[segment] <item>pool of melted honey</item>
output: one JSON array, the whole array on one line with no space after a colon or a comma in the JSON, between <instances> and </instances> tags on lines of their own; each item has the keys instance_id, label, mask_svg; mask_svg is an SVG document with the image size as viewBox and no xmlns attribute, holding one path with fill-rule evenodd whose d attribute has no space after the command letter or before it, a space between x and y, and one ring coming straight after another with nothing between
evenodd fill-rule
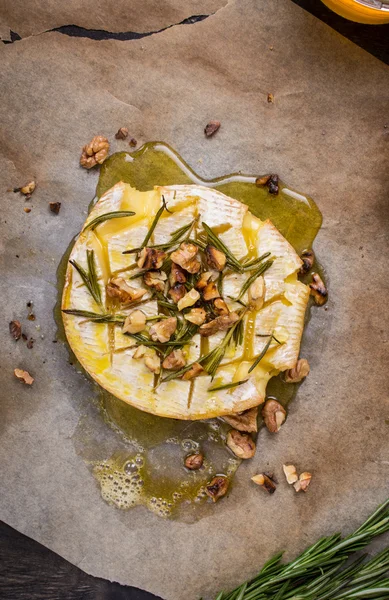
<instances>
[{"instance_id":1,"label":"pool of melted honey","mask_svg":"<svg viewBox=\"0 0 389 600\"><path fill-rule=\"evenodd\" d=\"M75 449L86 461L100 485L102 497L108 502L124 510L142 504L160 516L194 520L214 509L212 503L205 493L205 485L215 474L225 474L231 481L240 461L224 446L228 427L221 419L202 421L183 421L158 417L138 410L108 393L90 379L91 396L98 411L94 408L81 420L74 437ZM262 220L270 219L298 252L311 247L322 222L321 213L312 199L289 188L281 181L279 195L271 195L266 188L255 186L255 177L237 173L211 180L203 180L168 145L158 142L150 142L131 154L124 152L113 154L102 164L97 190L97 198L119 181L123 181L142 191L150 190L155 185L193 184L210 186L248 205L251 212ZM295 396L298 385L284 383L281 375L270 380L267 389L267 397L274 397L286 407ZM58 286L59 298L55 311L59 340L66 342L60 311L60 301L68 259L73 243L73 239L58 268ZM185 455L199 451L205 455L204 466L198 471L187 471L184 466ZM71 362L89 379L69 349ZM312 271L320 271L319 265L315 264ZM101 425L96 427L96 417ZM311 280L308 273L306 281Z\"/></svg>"}]
</instances>

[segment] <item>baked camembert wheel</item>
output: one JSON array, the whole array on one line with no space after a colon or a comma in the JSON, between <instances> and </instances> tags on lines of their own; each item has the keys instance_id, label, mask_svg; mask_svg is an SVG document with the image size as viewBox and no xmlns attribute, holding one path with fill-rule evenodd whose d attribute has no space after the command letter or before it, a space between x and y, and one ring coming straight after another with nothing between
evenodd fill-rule
<instances>
[{"instance_id":1,"label":"baked camembert wheel","mask_svg":"<svg viewBox=\"0 0 389 600\"><path fill-rule=\"evenodd\" d=\"M64 325L69 344L83 367L101 386L122 400L144 411L177 419L203 419L241 412L264 402L267 383L272 376L296 366L310 289L298 280L297 274L302 264L294 249L269 220L261 221L250 213L247 206L213 189L196 185L156 186L153 191L140 192L121 181L104 194L91 211L70 255L62 301Z\"/></svg>"}]
</instances>

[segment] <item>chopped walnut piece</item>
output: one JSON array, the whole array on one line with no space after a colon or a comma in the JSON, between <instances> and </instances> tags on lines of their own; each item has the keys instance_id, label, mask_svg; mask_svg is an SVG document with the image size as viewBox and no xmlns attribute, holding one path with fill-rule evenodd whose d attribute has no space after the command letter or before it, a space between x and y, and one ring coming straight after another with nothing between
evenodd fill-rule
<instances>
[{"instance_id":1,"label":"chopped walnut piece","mask_svg":"<svg viewBox=\"0 0 389 600\"><path fill-rule=\"evenodd\" d=\"M285 382L290 383L297 383L301 381L306 377L307 377L310 371L310 367L308 361L305 359L299 359L296 364L294 368L290 369L285 372Z\"/></svg>"},{"instance_id":2,"label":"chopped walnut piece","mask_svg":"<svg viewBox=\"0 0 389 600\"><path fill-rule=\"evenodd\" d=\"M207 137L211 137L212 136L217 132L221 125L221 122L217 120L212 120L210 121L209 121L204 130L204 132Z\"/></svg>"},{"instance_id":3,"label":"chopped walnut piece","mask_svg":"<svg viewBox=\"0 0 389 600\"><path fill-rule=\"evenodd\" d=\"M156 374L160 373L161 364L161 360L154 349L148 349L145 354L144 361L146 367L152 372Z\"/></svg>"},{"instance_id":4,"label":"chopped walnut piece","mask_svg":"<svg viewBox=\"0 0 389 600\"><path fill-rule=\"evenodd\" d=\"M219 331L223 331L228 329L235 323L239 320L239 316L236 312L232 312L227 315L222 315L211 321L201 326L199 330L200 335L204 337L208 337L214 334Z\"/></svg>"},{"instance_id":5,"label":"chopped walnut piece","mask_svg":"<svg viewBox=\"0 0 389 600\"><path fill-rule=\"evenodd\" d=\"M277 195L279 191L279 184L278 186L279 179L277 174L272 174L269 181L267 185L270 194Z\"/></svg>"},{"instance_id":6,"label":"chopped walnut piece","mask_svg":"<svg viewBox=\"0 0 389 600\"><path fill-rule=\"evenodd\" d=\"M205 249L205 253L207 262L211 268L221 272L224 268L226 264L226 258L225 254L213 246L208 244Z\"/></svg>"},{"instance_id":7,"label":"chopped walnut piece","mask_svg":"<svg viewBox=\"0 0 389 600\"><path fill-rule=\"evenodd\" d=\"M159 341L160 343L164 343L168 342L173 334L176 330L177 324L177 317L169 317L153 324L150 329L150 334L153 341Z\"/></svg>"},{"instance_id":8,"label":"chopped walnut piece","mask_svg":"<svg viewBox=\"0 0 389 600\"><path fill-rule=\"evenodd\" d=\"M123 140L127 138L129 133L129 132L128 128L124 127L122 127L121 126L115 135L115 138L118 139Z\"/></svg>"},{"instance_id":9,"label":"chopped walnut piece","mask_svg":"<svg viewBox=\"0 0 389 600\"><path fill-rule=\"evenodd\" d=\"M173 262L172 264L170 273L169 278L169 282L171 286L173 286L177 283L181 284L186 282L186 276L183 269L177 264Z\"/></svg>"},{"instance_id":10,"label":"chopped walnut piece","mask_svg":"<svg viewBox=\"0 0 389 600\"><path fill-rule=\"evenodd\" d=\"M61 202L50 202L49 205L49 210L55 214L59 214L61 206Z\"/></svg>"},{"instance_id":11,"label":"chopped walnut piece","mask_svg":"<svg viewBox=\"0 0 389 600\"><path fill-rule=\"evenodd\" d=\"M31 180L23 186L19 188L15 188L14 187L13 192L20 192L25 195L27 201L30 198L36 187L36 182L35 180Z\"/></svg>"},{"instance_id":12,"label":"chopped walnut piece","mask_svg":"<svg viewBox=\"0 0 389 600\"><path fill-rule=\"evenodd\" d=\"M248 296L249 304L250 308L257 310L261 309L264 303L265 293L265 282L263 276L258 276L250 286L248 290Z\"/></svg>"},{"instance_id":13,"label":"chopped walnut piece","mask_svg":"<svg viewBox=\"0 0 389 600\"><path fill-rule=\"evenodd\" d=\"M321 306L325 304L328 298L328 293L326 288L319 274L313 274L312 277L313 283L309 284L311 294L314 298L315 303L319 306Z\"/></svg>"},{"instance_id":14,"label":"chopped walnut piece","mask_svg":"<svg viewBox=\"0 0 389 600\"><path fill-rule=\"evenodd\" d=\"M18 320L14 320L9 323L9 330L11 335L14 339L15 341L19 340L22 334L21 325L21 324Z\"/></svg>"},{"instance_id":15,"label":"chopped walnut piece","mask_svg":"<svg viewBox=\"0 0 389 600\"><path fill-rule=\"evenodd\" d=\"M183 374L182 379L182 380L187 381L192 379L196 377L202 372L205 370L203 368L199 363L195 362L190 369Z\"/></svg>"},{"instance_id":16,"label":"chopped walnut piece","mask_svg":"<svg viewBox=\"0 0 389 600\"><path fill-rule=\"evenodd\" d=\"M131 138L129 142L129 145L132 147L136 147L137 143L137 140L135 138Z\"/></svg>"},{"instance_id":17,"label":"chopped walnut piece","mask_svg":"<svg viewBox=\"0 0 389 600\"><path fill-rule=\"evenodd\" d=\"M269 181L271 176L270 175L266 175L261 177L256 178L255 183L257 187L259 187L267 185Z\"/></svg>"},{"instance_id":18,"label":"chopped walnut piece","mask_svg":"<svg viewBox=\"0 0 389 600\"><path fill-rule=\"evenodd\" d=\"M202 273L197 283L196 284L196 289L200 290L204 289L211 280L212 280L213 276L213 272L211 271L207 271Z\"/></svg>"},{"instance_id":19,"label":"chopped walnut piece","mask_svg":"<svg viewBox=\"0 0 389 600\"><path fill-rule=\"evenodd\" d=\"M223 299L219 297L214 300L214 308L218 315L222 316L223 315L228 315L230 311L229 310L227 305Z\"/></svg>"},{"instance_id":20,"label":"chopped walnut piece","mask_svg":"<svg viewBox=\"0 0 389 600\"><path fill-rule=\"evenodd\" d=\"M126 317L122 330L123 333L127 333L134 334L139 333L145 329L146 325L146 315L140 310L136 310Z\"/></svg>"},{"instance_id":21,"label":"chopped walnut piece","mask_svg":"<svg viewBox=\"0 0 389 600\"><path fill-rule=\"evenodd\" d=\"M231 429L227 435L227 445L230 449L238 458L243 459L249 459L253 457L256 449L256 445L248 433L241 433L239 430Z\"/></svg>"},{"instance_id":22,"label":"chopped walnut piece","mask_svg":"<svg viewBox=\"0 0 389 600\"><path fill-rule=\"evenodd\" d=\"M202 467L204 458L202 454L198 453L199 454L193 454L186 457L184 463L185 467L190 470L197 470L201 468Z\"/></svg>"},{"instance_id":23,"label":"chopped walnut piece","mask_svg":"<svg viewBox=\"0 0 389 600\"><path fill-rule=\"evenodd\" d=\"M275 433L279 431L286 418L286 412L282 405L275 400L271 399L267 400L262 410L262 414L265 424L267 428L270 432Z\"/></svg>"},{"instance_id":24,"label":"chopped walnut piece","mask_svg":"<svg viewBox=\"0 0 389 600\"><path fill-rule=\"evenodd\" d=\"M312 476L312 474L308 472L303 472L299 477L298 482L297 480L294 484L295 491L298 492L302 491L306 492L308 487L310 484Z\"/></svg>"},{"instance_id":25,"label":"chopped walnut piece","mask_svg":"<svg viewBox=\"0 0 389 600\"><path fill-rule=\"evenodd\" d=\"M128 285L124 278L114 278L109 281L106 287L106 291L108 296L113 298L117 298L121 303L128 303L136 301L143 297L147 290L139 288L134 288Z\"/></svg>"},{"instance_id":26,"label":"chopped walnut piece","mask_svg":"<svg viewBox=\"0 0 389 600\"><path fill-rule=\"evenodd\" d=\"M201 308L194 308L184 315L184 318L188 321L196 325L201 325L205 322L206 318L206 314L207 314L205 310Z\"/></svg>"},{"instance_id":27,"label":"chopped walnut piece","mask_svg":"<svg viewBox=\"0 0 389 600\"><path fill-rule=\"evenodd\" d=\"M177 305L179 310L181 311L185 308L192 306L199 300L200 296L199 292L193 288L190 291L185 294L185 296L178 301Z\"/></svg>"},{"instance_id":28,"label":"chopped walnut piece","mask_svg":"<svg viewBox=\"0 0 389 600\"><path fill-rule=\"evenodd\" d=\"M229 486L229 482L226 476L216 476L208 483L205 490L207 495L212 498L213 502L215 502L226 494Z\"/></svg>"},{"instance_id":29,"label":"chopped walnut piece","mask_svg":"<svg viewBox=\"0 0 389 600\"><path fill-rule=\"evenodd\" d=\"M182 284L177 283L171 288L170 289L168 293L169 295L176 304L184 297L186 293L186 289L184 285Z\"/></svg>"},{"instance_id":30,"label":"chopped walnut piece","mask_svg":"<svg viewBox=\"0 0 389 600\"><path fill-rule=\"evenodd\" d=\"M287 481L290 485L294 484L298 479L298 476L296 468L294 465L287 465L283 464L283 470Z\"/></svg>"},{"instance_id":31,"label":"chopped walnut piece","mask_svg":"<svg viewBox=\"0 0 389 600\"><path fill-rule=\"evenodd\" d=\"M267 102L270 103L274 103L274 95L272 93L268 93L267 96Z\"/></svg>"},{"instance_id":32,"label":"chopped walnut piece","mask_svg":"<svg viewBox=\"0 0 389 600\"><path fill-rule=\"evenodd\" d=\"M180 369L186 365L186 361L181 349L177 349L172 351L164 360L162 364L162 367L167 370L176 370Z\"/></svg>"},{"instance_id":33,"label":"chopped walnut piece","mask_svg":"<svg viewBox=\"0 0 389 600\"><path fill-rule=\"evenodd\" d=\"M146 285L155 289L158 291L163 292L165 288L165 283L167 279L167 274L162 271L151 270L145 273L143 277L143 280Z\"/></svg>"},{"instance_id":34,"label":"chopped walnut piece","mask_svg":"<svg viewBox=\"0 0 389 600\"><path fill-rule=\"evenodd\" d=\"M257 432L257 423L258 407L254 407L243 412L231 415L223 416L223 420L236 429L236 430L249 433L253 432Z\"/></svg>"},{"instance_id":35,"label":"chopped walnut piece","mask_svg":"<svg viewBox=\"0 0 389 600\"><path fill-rule=\"evenodd\" d=\"M207 284L203 290L203 297L205 301L209 301L214 299L220 297L219 291L217 286L215 282L211 282Z\"/></svg>"},{"instance_id":36,"label":"chopped walnut piece","mask_svg":"<svg viewBox=\"0 0 389 600\"><path fill-rule=\"evenodd\" d=\"M80 159L80 165L85 168L89 169L93 167L97 164L102 164L106 158L108 154L109 148L109 143L107 138L103 136L95 136L91 141L83 147L82 153Z\"/></svg>"},{"instance_id":37,"label":"chopped walnut piece","mask_svg":"<svg viewBox=\"0 0 389 600\"><path fill-rule=\"evenodd\" d=\"M138 256L138 262L137 260L138 267L146 270L150 270L152 269L156 270L160 269L167 255L164 251L158 249L145 247L141 251Z\"/></svg>"},{"instance_id":38,"label":"chopped walnut piece","mask_svg":"<svg viewBox=\"0 0 389 600\"><path fill-rule=\"evenodd\" d=\"M14 374L16 378L17 378L25 384L28 385L32 385L34 381L34 378L25 370L19 369L15 368L17 369L14 369Z\"/></svg>"},{"instance_id":39,"label":"chopped walnut piece","mask_svg":"<svg viewBox=\"0 0 389 600\"><path fill-rule=\"evenodd\" d=\"M180 266L185 270L192 274L198 273L201 267L201 262L198 256L198 247L194 244L186 242L182 242L177 250L173 252L170 257L172 261Z\"/></svg>"},{"instance_id":40,"label":"chopped walnut piece","mask_svg":"<svg viewBox=\"0 0 389 600\"><path fill-rule=\"evenodd\" d=\"M276 490L276 485L274 481L267 475L265 473L261 473L252 477L251 479L255 484L263 487L269 494L273 494Z\"/></svg>"},{"instance_id":41,"label":"chopped walnut piece","mask_svg":"<svg viewBox=\"0 0 389 600\"><path fill-rule=\"evenodd\" d=\"M143 345L140 345L135 351L133 355L134 360L135 359L139 359L144 357L147 351L147 347Z\"/></svg>"},{"instance_id":42,"label":"chopped walnut piece","mask_svg":"<svg viewBox=\"0 0 389 600\"><path fill-rule=\"evenodd\" d=\"M315 260L315 256L313 250L304 250L300 256L301 261L302 260L303 264L300 269L299 272L300 275L306 275L312 268Z\"/></svg>"}]
</instances>

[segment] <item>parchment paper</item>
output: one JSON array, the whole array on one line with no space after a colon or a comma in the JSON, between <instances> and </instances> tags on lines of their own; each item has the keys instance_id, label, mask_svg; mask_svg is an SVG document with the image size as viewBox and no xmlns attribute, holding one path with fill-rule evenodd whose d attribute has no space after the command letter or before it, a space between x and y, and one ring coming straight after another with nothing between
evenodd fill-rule
<instances>
[{"instance_id":1,"label":"parchment paper","mask_svg":"<svg viewBox=\"0 0 389 600\"><path fill-rule=\"evenodd\" d=\"M54 0L47 0L41 3L34 0L17 0L13 3L6 0L0 0L0 20L9 30L4 32L0 27L1 39L8 39L10 29L23 38L63 26L75 25L88 29L96 29L114 32L136 32L140 33L153 32L177 24L191 16L212 14L227 3L226 0L165 0L161 2L157 0L134 0L130 2L111 0L69 0L65 2L58 2Z\"/></svg>"},{"instance_id":2,"label":"parchment paper","mask_svg":"<svg viewBox=\"0 0 389 600\"><path fill-rule=\"evenodd\" d=\"M2 352L1 517L12 526L52 549L91 574L144 588L170 600L195 599L234 585L253 574L273 552L286 548L290 558L321 535L338 530L348 533L388 496L388 449L387 326L388 126L389 69L287 0L241 0L232 2L201 23L173 28L140 41L120 42L70 38L53 32L2 47L2 135L1 139L2 243ZM112 140L117 129L126 124L139 142L160 139L170 144L203 175L211 177L240 169L250 173L277 172L290 186L314 197L325 217L315 248L328 273L331 295L326 309L315 310L307 331L305 350L312 370L290 409L288 421L277 436L261 430L256 457L240 467L231 495L216 506L212 515L193 524L163 520L141 508L123 513L105 504L83 460L77 455L73 436L90 400L90 385L68 364L66 347L53 343L56 327L51 313L56 299L56 267L72 236L80 230L99 175L78 168L80 149L94 134L105 134ZM296 494L283 480L281 464L288 461L314 473L308 494ZM7 330L12 317L26 322L37 341L33 350L11 339ZM273 468L281 483L272 497L248 482L254 473ZM4 190L21 185L34 174L39 186L30 201L31 213L23 213L24 199ZM27 368L37 379L30 389L13 378L14 367ZM206 140L202 128L213 117L223 122L215 137ZM33 299L36 323L26 321L26 300ZM48 211L48 201L62 201L58 217ZM274 103L267 103L267 92L274 93ZM123 148L123 142L113 142L112 149Z\"/></svg>"}]
</instances>

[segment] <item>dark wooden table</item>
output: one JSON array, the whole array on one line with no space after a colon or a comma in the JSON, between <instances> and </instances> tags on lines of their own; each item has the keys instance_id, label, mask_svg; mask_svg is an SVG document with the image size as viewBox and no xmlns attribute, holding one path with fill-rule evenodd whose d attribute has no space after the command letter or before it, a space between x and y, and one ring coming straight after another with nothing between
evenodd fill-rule
<instances>
[{"instance_id":1,"label":"dark wooden table","mask_svg":"<svg viewBox=\"0 0 389 600\"><path fill-rule=\"evenodd\" d=\"M0 522L0 599L10 600L150 600L158 598L143 591L89 576L40 544L21 534L7 525ZM311 13L343 35L389 65L389 25L374 26L358 24L347 21L331 12L318 0L292 0L297 4ZM96 39L106 39L111 37L117 39L135 39L142 36L129 32L118 34L96 31L91 32L71 26L58 29L66 35L87 36ZM191 23L206 17L194 17L185 21ZM13 41L20 39L16 32L12 37Z\"/></svg>"}]
</instances>

